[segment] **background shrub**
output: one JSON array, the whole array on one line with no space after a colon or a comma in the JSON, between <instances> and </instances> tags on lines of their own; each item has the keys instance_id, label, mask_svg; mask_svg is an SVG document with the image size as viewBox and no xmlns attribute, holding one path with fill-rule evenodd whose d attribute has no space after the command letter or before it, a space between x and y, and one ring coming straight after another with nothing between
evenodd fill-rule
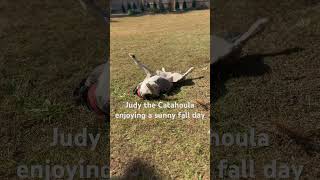
<instances>
[{"instance_id":1,"label":"background shrub","mask_svg":"<svg viewBox=\"0 0 320 180\"><path fill-rule=\"evenodd\" d=\"M136 10L137 8L136 4L134 2L133 4L133 10Z\"/></svg>"},{"instance_id":2,"label":"background shrub","mask_svg":"<svg viewBox=\"0 0 320 180\"><path fill-rule=\"evenodd\" d=\"M135 15L141 13L139 12L138 11L133 9L129 9L128 12L129 17L130 16Z\"/></svg>"},{"instance_id":3,"label":"background shrub","mask_svg":"<svg viewBox=\"0 0 320 180\"><path fill-rule=\"evenodd\" d=\"M126 10L124 4L123 3L121 9L122 7L122 12L125 13L126 13Z\"/></svg>"},{"instance_id":4,"label":"background shrub","mask_svg":"<svg viewBox=\"0 0 320 180\"><path fill-rule=\"evenodd\" d=\"M195 10L196 6L196 0L193 0L192 3L192 8L194 8Z\"/></svg>"},{"instance_id":5,"label":"background shrub","mask_svg":"<svg viewBox=\"0 0 320 180\"><path fill-rule=\"evenodd\" d=\"M183 10L187 10L187 4L185 0L183 2Z\"/></svg>"},{"instance_id":6,"label":"background shrub","mask_svg":"<svg viewBox=\"0 0 320 180\"><path fill-rule=\"evenodd\" d=\"M157 5L156 2L153 2L153 9L157 9Z\"/></svg>"},{"instance_id":7,"label":"background shrub","mask_svg":"<svg viewBox=\"0 0 320 180\"><path fill-rule=\"evenodd\" d=\"M165 8L163 3L161 1L159 4L160 12L165 12Z\"/></svg>"},{"instance_id":8,"label":"background shrub","mask_svg":"<svg viewBox=\"0 0 320 180\"><path fill-rule=\"evenodd\" d=\"M141 12L144 12L144 3L143 5L141 2L140 7Z\"/></svg>"},{"instance_id":9,"label":"background shrub","mask_svg":"<svg viewBox=\"0 0 320 180\"><path fill-rule=\"evenodd\" d=\"M127 5L127 9L128 11L132 9L131 6L131 5L128 1Z\"/></svg>"},{"instance_id":10,"label":"background shrub","mask_svg":"<svg viewBox=\"0 0 320 180\"><path fill-rule=\"evenodd\" d=\"M178 1L176 1L175 6L175 8L177 11L180 10L180 6Z\"/></svg>"}]
</instances>

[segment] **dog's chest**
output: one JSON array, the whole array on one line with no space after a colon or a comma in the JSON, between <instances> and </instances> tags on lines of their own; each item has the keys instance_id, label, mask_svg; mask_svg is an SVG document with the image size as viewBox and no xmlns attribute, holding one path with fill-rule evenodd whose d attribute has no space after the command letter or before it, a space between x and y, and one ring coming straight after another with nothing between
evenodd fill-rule
<instances>
[{"instance_id":1,"label":"dog's chest","mask_svg":"<svg viewBox=\"0 0 320 180\"><path fill-rule=\"evenodd\" d=\"M149 89L146 85L146 84L150 84L157 92L159 94L168 92L172 88L173 84L168 80L158 75L156 75L144 80L142 84L141 89L143 91L149 91Z\"/></svg>"}]
</instances>

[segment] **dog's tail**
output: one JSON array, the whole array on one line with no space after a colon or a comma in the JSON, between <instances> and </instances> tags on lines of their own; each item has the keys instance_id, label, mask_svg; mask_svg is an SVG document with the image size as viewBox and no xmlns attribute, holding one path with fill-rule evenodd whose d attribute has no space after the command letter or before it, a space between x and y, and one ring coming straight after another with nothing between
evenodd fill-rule
<instances>
[{"instance_id":1,"label":"dog's tail","mask_svg":"<svg viewBox=\"0 0 320 180\"><path fill-rule=\"evenodd\" d=\"M263 18L258 20L249 28L250 29L239 37L234 43L235 47L240 47L244 45L247 41L256 35L260 32L265 28L265 24L269 21L268 20L267 18Z\"/></svg>"},{"instance_id":2,"label":"dog's tail","mask_svg":"<svg viewBox=\"0 0 320 180\"><path fill-rule=\"evenodd\" d=\"M189 74L193 71L194 67L190 67L192 68L188 68L190 69L182 75L182 79L183 79Z\"/></svg>"},{"instance_id":3,"label":"dog's tail","mask_svg":"<svg viewBox=\"0 0 320 180\"><path fill-rule=\"evenodd\" d=\"M155 74L147 67L138 60L134 54L130 53L129 52L129 57L131 57L131 58L138 67L140 68L146 73L147 77L150 77Z\"/></svg>"}]
</instances>

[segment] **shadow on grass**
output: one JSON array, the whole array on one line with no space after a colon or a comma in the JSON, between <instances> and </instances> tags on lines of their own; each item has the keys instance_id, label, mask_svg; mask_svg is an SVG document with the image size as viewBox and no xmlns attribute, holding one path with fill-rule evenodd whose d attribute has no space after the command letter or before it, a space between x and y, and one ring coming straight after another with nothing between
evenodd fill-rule
<instances>
[{"instance_id":1,"label":"shadow on grass","mask_svg":"<svg viewBox=\"0 0 320 180\"><path fill-rule=\"evenodd\" d=\"M192 81L195 80L204 78L204 76L200 76L200 77L193 78L191 79L187 79L177 83L175 83L173 88L168 94L168 96L172 96L177 94L182 90L180 89L184 86L193 86L195 83Z\"/></svg>"},{"instance_id":2,"label":"shadow on grass","mask_svg":"<svg viewBox=\"0 0 320 180\"><path fill-rule=\"evenodd\" d=\"M247 77L251 77L260 76L271 71L271 69L268 65L264 63L264 57L273 57L281 55L287 55L305 50L301 48L295 47L296 48L291 48L276 52L271 53L257 54L248 55L240 57L239 62L232 64L224 64L221 62L211 65L211 83L212 97L211 101L214 103L221 97L223 97L227 92L227 88L226 90L225 84L228 80L232 78Z\"/></svg>"},{"instance_id":3,"label":"shadow on grass","mask_svg":"<svg viewBox=\"0 0 320 180\"><path fill-rule=\"evenodd\" d=\"M127 180L127 179L134 180L155 180L162 179L162 177L156 170L153 166L139 159L134 159L125 170L124 173L125 173L122 177L118 178L114 178L116 179Z\"/></svg>"}]
</instances>

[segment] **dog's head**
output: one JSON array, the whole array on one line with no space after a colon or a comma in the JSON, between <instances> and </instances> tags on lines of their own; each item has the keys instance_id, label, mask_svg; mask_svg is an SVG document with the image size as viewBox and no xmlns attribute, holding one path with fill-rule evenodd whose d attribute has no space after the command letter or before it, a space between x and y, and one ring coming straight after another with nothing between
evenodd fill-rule
<instances>
[{"instance_id":1,"label":"dog's head","mask_svg":"<svg viewBox=\"0 0 320 180\"><path fill-rule=\"evenodd\" d=\"M135 95L136 95L142 99L147 100L155 99L159 97L159 93L157 92L153 86L148 83L144 83L144 82L139 84L134 88L133 93Z\"/></svg>"},{"instance_id":2,"label":"dog's head","mask_svg":"<svg viewBox=\"0 0 320 180\"><path fill-rule=\"evenodd\" d=\"M136 58L134 54L132 53L127 54L130 56L128 57L135 58Z\"/></svg>"}]
</instances>

